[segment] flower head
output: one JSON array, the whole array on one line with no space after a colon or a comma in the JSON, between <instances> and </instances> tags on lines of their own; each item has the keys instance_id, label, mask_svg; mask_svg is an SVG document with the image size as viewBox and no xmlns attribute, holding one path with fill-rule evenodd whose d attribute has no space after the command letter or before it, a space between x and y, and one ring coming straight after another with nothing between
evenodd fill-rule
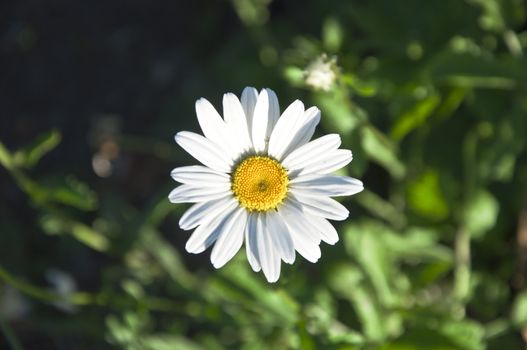
<instances>
[{"instance_id":1,"label":"flower head","mask_svg":"<svg viewBox=\"0 0 527 350\"><path fill-rule=\"evenodd\" d=\"M175 137L176 142L203 165L185 166L174 169L171 174L174 180L183 183L169 194L169 200L174 203L196 203L184 213L179 222L181 229L194 231L186 244L186 250L191 253L201 253L214 243L210 259L214 267L220 268L234 256L245 242L247 258L254 272L262 270L269 282L278 281L282 261L291 264L295 259L295 251L311 262L316 262L321 256L319 245L321 240L332 245L338 241L337 232L327 219L344 220L348 215L348 209L330 197L351 195L363 191L362 181L348 177L329 174L345 166L352 160L351 150L339 149L341 142L339 135L332 134L310 141L320 118L320 111L315 106L305 110L302 102L296 100L280 115L277 97L271 89L264 89L259 93L253 87L246 87L240 99L229 92L223 97L223 119L207 99L201 98L196 103L196 113L204 136L186 131L179 132Z\"/></svg>"},{"instance_id":2,"label":"flower head","mask_svg":"<svg viewBox=\"0 0 527 350\"><path fill-rule=\"evenodd\" d=\"M323 54L317 58L317 59L310 63L306 70L304 71L305 79L306 84L315 90L329 91L333 86L337 78L338 68L336 62L336 58L328 58L326 54Z\"/></svg>"}]
</instances>

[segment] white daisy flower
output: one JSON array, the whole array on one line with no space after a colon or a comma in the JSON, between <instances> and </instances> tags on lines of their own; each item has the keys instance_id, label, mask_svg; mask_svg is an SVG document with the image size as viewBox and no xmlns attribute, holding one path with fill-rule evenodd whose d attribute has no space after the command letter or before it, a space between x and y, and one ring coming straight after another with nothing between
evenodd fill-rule
<instances>
[{"instance_id":1,"label":"white daisy flower","mask_svg":"<svg viewBox=\"0 0 527 350\"><path fill-rule=\"evenodd\" d=\"M215 268L221 268L237 253L245 241L247 259L255 272L262 271L269 282L276 282L280 276L281 260L291 265L295 259L295 250L310 262L316 262L321 257L320 240L333 245L338 241L337 232L327 219L344 221L349 213L345 207L330 197L352 195L363 190L362 181L349 177L329 174L347 165L352 159L351 150L339 149L342 140L336 133L310 140L320 119L320 110L314 106L305 110L302 101L296 100L281 115L276 95L271 89L263 89L259 94L252 86L243 90L241 101L232 92L223 96L223 119L207 99L202 98L196 101L197 118L204 135L186 131L178 132L175 137L176 142L203 165L177 167L170 175L181 184L168 195L172 203L196 203L184 213L179 222L180 227L185 230L195 229L185 246L188 252L198 254L214 244L210 259Z\"/></svg>"},{"instance_id":2,"label":"white daisy flower","mask_svg":"<svg viewBox=\"0 0 527 350\"><path fill-rule=\"evenodd\" d=\"M326 54L323 54L310 64L304 72L306 84L316 90L329 91L333 86L337 78L338 67L337 66L335 57L329 59Z\"/></svg>"}]
</instances>

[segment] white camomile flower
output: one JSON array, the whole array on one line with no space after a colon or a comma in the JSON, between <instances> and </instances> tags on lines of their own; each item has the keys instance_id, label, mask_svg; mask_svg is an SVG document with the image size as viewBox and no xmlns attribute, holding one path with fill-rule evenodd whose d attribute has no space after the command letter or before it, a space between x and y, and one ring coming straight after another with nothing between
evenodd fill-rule
<instances>
[{"instance_id":1,"label":"white camomile flower","mask_svg":"<svg viewBox=\"0 0 527 350\"><path fill-rule=\"evenodd\" d=\"M334 84L337 78L338 74L338 68L336 62L336 57L330 58L325 54L323 54L311 63L310 63L306 70L304 71L306 84L311 87L315 90L330 91Z\"/></svg>"},{"instance_id":2,"label":"white camomile flower","mask_svg":"<svg viewBox=\"0 0 527 350\"><path fill-rule=\"evenodd\" d=\"M269 282L276 282L280 276L281 262L293 264L296 251L310 262L316 262L321 257L320 242L335 244L338 240L337 232L328 220L345 220L349 213L345 207L330 197L352 195L363 190L362 181L349 177L330 174L347 165L352 159L351 150L339 149L341 140L338 134L330 134L310 141L320 118L320 110L314 106L305 110L302 102L296 99L281 115L276 95L271 89L263 89L259 94L255 88L246 87L240 101L236 95L228 93L223 96L223 119L207 99L202 98L196 101L197 118L204 135L186 131L176 133L175 141L202 164L175 168L171 173L172 178L181 184L168 195L172 203L196 203L184 213L178 224L185 230L194 230L185 247L188 252L198 254L214 244L210 258L214 268L220 268L233 258L245 242L247 259L255 272L262 271Z\"/></svg>"}]
</instances>

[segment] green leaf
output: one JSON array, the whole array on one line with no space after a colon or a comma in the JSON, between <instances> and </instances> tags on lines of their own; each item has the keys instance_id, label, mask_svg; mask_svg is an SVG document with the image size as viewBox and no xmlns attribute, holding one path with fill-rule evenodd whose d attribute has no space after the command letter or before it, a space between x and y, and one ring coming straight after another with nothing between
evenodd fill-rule
<instances>
[{"instance_id":1,"label":"green leaf","mask_svg":"<svg viewBox=\"0 0 527 350\"><path fill-rule=\"evenodd\" d=\"M62 138L60 132L56 130L53 130L49 132L38 137L33 143L21 150L15 153L14 157L17 164L24 167L28 168L32 168L39 162L42 157L54 149L60 142Z\"/></svg>"},{"instance_id":2,"label":"green leaf","mask_svg":"<svg viewBox=\"0 0 527 350\"><path fill-rule=\"evenodd\" d=\"M392 232L383 234L382 240L389 249L391 254L399 257L403 260L415 260L415 259L444 262L449 264L453 264L453 255L451 249L445 246L438 244L439 236L438 232L432 229L421 227L410 227L402 234L397 234Z\"/></svg>"},{"instance_id":3,"label":"green leaf","mask_svg":"<svg viewBox=\"0 0 527 350\"><path fill-rule=\"evenodd\" d=\"M482 14L479 20L481 27L487 30L501 33L505 30L506 26L505 18L503 16L502 10L500 5L502 1L482 0L471 0L467 2L480 7L482 11Z\"/></svg>"},{"instance_id":4,"label":"green leaf","mask_svg":"<svg viewBox=\"0 0 527 350\"><path fill-rule=\"evenodd\" d=\"M449 91L443 99L442 103L436 108L435 114L438 119L444 119L450 117L459 107L464 100L467 94L467 90L463 88L458 87L454 87Z\"/></svg>"},{"instance_id":5,"label":"green leaf","mask_svg":"<svg viewBox=\"0 0 527 350\"><path fill-rule=\"evenodd\" d=\"M523 292L517 295L515 300L513 304L511 318L514 325L519 329L524 329L527 325L527 291L523 291Z\"/></svg>"},{"instance_id":6,"label":"green leaf","mask_svg":"<svg viewBox=\"0 0 527 350\"><path fill-rule=\"evenodd\" d=\"M89 226L78 222L73 222L72 225L71 230L74 237L81 242L97 251L105 251L109 248L110 244L109 240L103 235Z\"/></svg>"},{"instance_id":7,"label":"green leaf","mask_svg":"<svg viewBox=\"0 0 527 350\"><path fill-rule=\"evenodd\" d=\"M526 73L521 66L523 63L517 60L499 61L492 61L466 54L453 54L450 50L440 54L435 58L430 67L432 79L437 83L450 85L465 88L483 88L503 90L512 90L516 88L519 81L525 77Z\"/></svg>"},{"instance_id":8,"label":"green leaf","mask_svg":"<svg viewBox=\"0 0 527 350\"><path fill-rule=\"evenodd\" d=\"M364 279L363 274L355 267L351 265L343 264L335 267L329 281L330 287L344 298L350 301L361 323L363 333L368 340L379 341L385 338L386 334L385 329L385 318L381 308L375 299L375 294L371 290L367 289L365 284L361 283Z\"/></svg>"},{"instance_id":9,"label":"green leaf","mask_svg":"<svg viewBox=\"0 0 527 350\"><path fill-rule=\"evenodd\" d=\"M49 234L70 234L79 241L97 251L106 251L110 245L109 239L99 232L88 226L80 222L68 219L68 218L50 214L41 218L40 223L41 226L44 231Z\"/></svg>"},{"instance_id":10,"label":"green leaf","mask_svg":"<svg viewBox=\"0 0 527 350\"><path fill-rule=\"evenodd\" d=\"M8 149L0 142L0 164L6 168L7 170L11 170L14 166L14 164L13 157Z\"/></svg>"},{"instance_id":11,"label":"green leaf","mask_svg":"<svg viewBox=\"0 0 527 350\"><path fill-rule=\"evenodd\" d=\"M55 202L64 204L81 210L88 211L95 210L98 205L98 201L96 193L89 188L88 185L71 175L66 177L63 184L53 187L45 187L48 192L48 199Z\"/></svg>"},{"instance_id":12,"label":"green leaf","mask_svg":"<svg viewBox=\"0 0 527 350\"><path fill-rule=\"evenodd\" d=\"M326 117L323 121L332 123L331 128L335 129L343 135L347 135L353 131L359 124L361 121L366 119L365 112L358 107L353 108L349 103L349 97L345 89L339 88L335 88L329 93L320 92L314 95L316 105L320 107Z\"/></svg>"},{"instance_id":13,"label":"green leaf","mask_svg":"<svg viewBox=\"0 0 527 350\"><path fill-rule=\"evenodd\" d=\"M499 209L499 204L492 194L485 190L481 190L476 193L472 199L468 201L464 213L464 220L466 227L474 238L480 238L489 230L495 226Z\"/></svg>"},{"instance_id":14,"label":"green leaf","mask_svg":"<svg viewBox=\"0 0 527 350\"><path fill-rule=\"evenodd\" d=\"M414 283L418 288L424 287L436 282L442 277L446 275L452 268L452 263L444 261L435 261L437 262L424 263L419 266L419 271Z\"/></svg>"},{"instance_id":15,"label":"green leaf","mask_svg":"<svg viewBox=\"0 0 527 350\"><path fill-rule=\"evenodd\" d=\"M407 111L398 117L390 133L390 135L394 140L399 141L403 139L407 134L425 123L428 118L433 114L439 104L441 99L438 95L431 95L415 104L409 111Z\"/></svg>"},{"instance_id":16,"label":"green leaf","mask_svg":"<svg viewBox=\"0 0 527 350\"><path fill-rule=\"evenodd\" d=\"M385 338L386 334L385 330L384 315L379 305L375 302L371 292L365 288L360 286L356 286L353 291L350 292L349 298L353 305L361 321L364 333L368 339L375 341L379 341Z\"/></svg>"},{"instance_id":17,"label":"green leaf","mask_svg":"<svg viewBox=\"0 0 527 350\"><path fill-rule=\"evenodd\" d=\"M460 349L467 350L482 350L486 349L485 340L484 342L485 330L479 323L466 319L461 321L447 320L444 322L440 328L441 333L453 341Z\"/></svg>"},{"instance_id":18,"label":"green leaf","mask_svg":"<svg viewBox=\"0 0 527 350\"><path fill-rule=\"evenodd\" d=\"M240 301L239 293L243 293L244 297L248 297L247 301L253 304L258 305L266 309L269 317L270 315L275 323L292 324L298 321L298 313L300 306L295 299L290 296L285 290L278 289L273 291L268 289L266 284L263 284L261 277L254 274L248 267L244 257L238 256L219 271L229 284L219 280L216 280L211 283L211 289L217 290L217 297L221 297L227 299L234 299Z\"/></svg>"},{"instance_id":19,"label":"green leaf","mask_svg":"<svg viewBox=\"0 0 527 350\"><path fill-rule=\"evenodd\" d=\"M375 294L366 289L364 284L359 282L363 279L361 271L351 265L343 265L336 266L331 276L329 283L331 288L344 298L350 301L360 321L364 335L368 339L379 341L385 337L384 320L383 313L375 299Z\"/></svg>"},{"instance_id":20,"label":"green leaf","mask_svg":"<svg viewBox=\"0 0 527 350\"><path fill-rule=\"evenodd\" d=\"M417 214L434 221L441 221L447 218L449 214L449 207L441 189L438 172L434 170L428 170L415 180L408 185L406 193L409 207Z\"/></svg>"},{"instance_id":21,"label":"green leaf","mask_svg":"<svg viewBox=\"0 0 527 350\"><path fill-rule=\"evenodd\" d=\"M238 15L240 19L247 27L258 26L263 25L267 20L269 16L269 12L267 6L269 6L269 1L240 0L233 0L232 4Z\"/></svg>"},{"instance_id":22,"label":"green leaf","mask_svg":"<svg viewBox=\"0 0 527 350\"><path fill-rule=\"evenodd\" d=\"M185 338L181 336L169 334L157 334L155 335L149 335L141 338L140 340L141 348L147 350L171 350L175 349L182 350L205 350L205 348L189 339Z\"/></svg>"},{"instance_id":23,"label":"green leaf","mask_svg":"<svg viewBox=\"0 0 527 350\"><path fill-rule=\"evenodd\" d=\"M329 282L330 287L336 291L343 295L348 295L350 286L354 286L363 282L364 278L364 274L359 270L357 266L351 264L345 263L340 263L333 266L333 270L330 276L328 276Z\"/></svg>"},{"instance_id":24,"label":"green leaf","mask_svg":"<svg viewBox=\"0 0 527 350\"><path fill-rule=\"evenodd\" d=\"M392 275L392 265L383 241L383 235L379 233L386 230L382 225L378 225L368 222L358 225L350 225L346 231L345 242L349 255L357 259L371 281L375 288L380 300L384 305L391 306L394 301L394 296L387 278Z\"/></svg>"},{"instance_id":25,"label":"green leaf","mask_svg":"<svg viewBox=\"0 0 527 350\"><path fill-rule=\"evenodd\" d=\"M191 288L195 285L195 281L194 276L189 273L186 269L177 250L163 238L161 234L154 228L149 225L145 225L141 231L139 244L145 247L148 252L152 255L165 270L172 279L184 287Z\"/></svg>"},{"instance_id":26,"label":"green leaf","mask_svg":"<svg viewBox=\"0 0 527 350\"><path fill-rule=\"evenodd\" d=\"M498 117L501 119L495 123L487 122L481 122L478 126L482 140L478 146L478 171L482 179L489 181L494 180L504 182L508 182L512 180L516 169L519 155L525 148L525 140L523 136L525 134L526 126L524 112L518 111L505 117Z\"/></svg>"},{"instance_id":27,"label":"green leaf","mask_svg":"<svg viewBox=\"0 0 527 350\"><path fill-rule=\"evenodd\" d=\"M293 66L289 66L284 69L283 73L286 79L294 86L303 86L304 82L305 74L303 70L297 67Z\"/></svg>"},{"instance_id":28,"label":"green leaf","mask_svg":"<svg viewBox=\"0 0 527 350\"><path fill-rule=\"evenodd\" d=\"M300 346L301 349L310 350L315 350L316 348L315 342L314 342L312 337L306 328L305 322L300 322L298 326L298 330Z\"/></svg>"},{"instance_id":29,"label":"green leaf","mask_svg":"<svg viewBox=\"0 0 527 350\"><path fill-rule=\"evenodd\" d=\"M379 348L379 350L424 350L422 349L431 350L467 350L459 346L458 346L447 337L434 330L425 328L414 328L407 331L399 338Z\"/></svg>"},{"instance_id":30,"label":"green leaf","mask_svg":"<svg viewBox=\"0 0 527 350\"><path fill-rule=\"evenodd\" d=\"M356 76L350 73L345 73L347 74L342 74L342 81L348 85L352 88L354 92L363 97L371 97L377 94L377 86L373 85L372 83L366 82L360 79Z\"/></svg>"},{"instance_id":31,"label":"green leaf","mask_svg":"<svg viewBox=\"0 0 527 350\"><path fill-rule=\"evenodd\" d=\"M396 153L395 147L387 137L379 131L371 126L364 126L361 131L361 138L362 146L366 154L373 160L385 168L394 178L399 179L403 177L405 173L405 166L399 159Z\"/></svg>"},{"instance_id":32,"label":"green leaf","mask_svg":"<svg viewBox=\"0 0 527 350\"><path fill-rule=\"evenodd\" d=\"M341 24L337 20L333 18L328 18L324 23L322 29L322 39L324 46L328 51L332 52L336 52L340 49L343 39L343 32Z\"/></svg>"},{"instance_id":33,"label":"green leaf","mask_svg":"<svg viewBox=\"0 0 527 350\"><path fill-rule=\"evenodd\" d=\"M406 223L406 219L403 213L396 208L392 203L382 198L378 195L372 191L366 189L360 194L362 195L356 197L356 201L373 215L383 219L391 223L395 227L402 227Z\"/></svg>"}]
</instances>

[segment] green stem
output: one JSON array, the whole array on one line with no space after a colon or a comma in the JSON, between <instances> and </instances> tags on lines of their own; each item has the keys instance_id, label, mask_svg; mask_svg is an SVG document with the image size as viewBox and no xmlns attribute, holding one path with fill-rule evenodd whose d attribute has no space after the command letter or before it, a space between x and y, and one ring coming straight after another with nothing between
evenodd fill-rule
<instances>
[{"instance_id":1,"label":"green stem","mask_svg":"<svg viewBox=\"0 0 527 350\"><path fill-rule=\"evenodd\" d=\"M43 288L34 286L18 279L5 270L1 265L0 268L0 279L25 294L46 303L52 303L61 301L80 306L89 305L94 305L110 307L116 309L125 309L133 306L139 303L151 310L162 311L170 311L181 312L181 305L171 300L157 297L146 297L136 300L134 298L113 293L104 293L94 294L83 292L75 292L65 295L55 293Z\"/></svg>"},{"instance_id":2,"label":"green stem","mask_svg":"<svg viewBox=\"0 0 527 350\"><path fill-rule=\"evenodd\" d=\"M390 202L385 200L374 192L365 189L357 198L357 202L372 214L377 216L387 221L392 225L397 228L401 228L406 224L406 220L403 214Z\"/></svg>"},{"instance_id":3,"label":"green stem","mask_svg":"<svg viewBox=\"0 0 527 350\"><path fill-rule=\"evenodd\" d=\"M458 231L455 238L455 259L456 263L455 268L454 292L455 298L463 304L467 301L470 291L471 267L470 233L462 226Z\"/></svg>"},{"instance_id":4,"label":"green stem","mask_svg":"<svg viewBox=\"0 0 527 350\"><path fill-rule=\"evenodd\" d=\"M0 142L0 164L6 168L7 170L11 170L14 166L12 158L10 153L7 149L3 144L4 143Z\"/></svg>"},{"instance_id":5,"label":"green stem","mask_svg":"<svg viewBox=\"0 0 527 350\"><path fill-rule=\"evenodd\" d=\"M55 302L60 300L64 300L64 297L58 295L50 292L44 289L33 286L30 284L19 280L10 274L0 265L0 280L2 280L13 287L19 290L25 294L40 300L47 302Z\"/></svg>"},{"instance_id":6,"label":"green stem","mask_svg":"<svg viewBox=\"0 0 527 350\"><path fill-rule=\"evenodd\" d=\"M462 212L462 216L457 220L461 223L456 234L454 246L455 251L454 290L454 295L457 301L460 302L464 313L464 307L470 295L471 267L471 234L466 226L464 222L464 213L468 204L473 198L478 180L477 175L476 153L479 136L477 130L473 130L466 136L463 148L464 180L463 178L464 187Z\"/></svg>"},{"instance_id":7,"label":"green stem","mask_svg":"<svg viewBox=\"0 0 527 350\"><path fill-rule=\"evenodd\" d=\"M16 336L16 335L10 326L7 321L5 321L1 316L0 318L0 328L2 332L5 336L7 342L12 350L23 350L21 344Z\"/></svg>"},{"instance_id":8,"label":"green stem","mask_svg":"<svg viewBox=\"0 0 527 350\"><path fill-rule=\"evenodd\" d=\"M501 318L494 320L485 325L485 337L487 340L499 337L506 333L510 331L512 327L512 324L510 320L502 318Z\"/></svg>"}]
</instances>

